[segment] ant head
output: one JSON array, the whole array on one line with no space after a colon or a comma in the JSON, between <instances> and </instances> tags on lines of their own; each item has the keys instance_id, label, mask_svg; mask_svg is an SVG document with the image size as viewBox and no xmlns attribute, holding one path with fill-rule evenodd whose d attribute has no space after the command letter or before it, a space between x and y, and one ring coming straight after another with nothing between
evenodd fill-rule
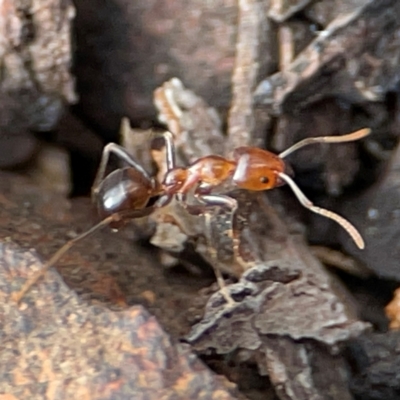
<instances>
[{"instance_id":1,"label":"ant head","mask_svg":"<svg viewBox=\"0 0 400 400\"><path fill-rule=\"evenodd\" d=\"M162 185L162 186L166 194L176 194L181 188L184 184L187 178L188 173L186 169L182 168L174 168L166 172Z\"/></svg>"},{"instance_id":2,"label":"ant head","mask_svg":"<svg viewBox=\"0 0 400 400\"><path fill-rule=\"evenodd\" d=\"M253 191L262 191L274 188L284 183L279 177L279 173L285 171L285 165L284 161L273 153L258 148L250 147L240 147L235 150L234 155L237 165L233 178L234 183L240 188Z\"/></svg>"}]
</instances>

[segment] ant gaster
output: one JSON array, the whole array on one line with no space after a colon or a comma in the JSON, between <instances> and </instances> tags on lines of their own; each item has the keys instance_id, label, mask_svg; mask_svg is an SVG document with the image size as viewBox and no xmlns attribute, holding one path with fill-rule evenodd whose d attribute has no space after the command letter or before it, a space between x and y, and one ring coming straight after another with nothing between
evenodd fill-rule
<instances>
[{"instance_id":1,"label":"ant gaster","mask_svg":"<svg viewBox=\"0 0 400 400\"><path fill-rule=\"evenodd\" d=\"M234 150L232 159L211 155L200 158L187 167L176 167L173 135L169 131L163 134L166 146L166 158L167 170L161 184L151 177L140 164L136 162L124 148L114 143L109 144L104 148L101 162L92 188L92 198L103 220L85 232L71 240L58 250L49 261L26 282L21 291L15 294L14 298L18 302L47 270L58 261L63 254L77 242L105 226L110 225L114 228L131 219L149 215L155 210L168 204L174 197L190 211L190 207L187 203L186 196L192 189L196 199L204 205L225 207L230 210L232 218L237 208L237 201L227 195L211 194L214 188L229 180L238 188L253 191L262 191L272 189L286 183L290 186L300 203L311 211L333 220L345 229L359 248L364 249L364 241L355 227L348 221L334 212L315 206L303 193L286 171L287 167L284 160L288 155L305 146L315 143L340 143L358 140L370 134L370 129L365 128L343 136L316 137L304 139L278 155L256 147L240 147ZM115 170L105 177L108 159L112 152L129 166ZM159 197L152 206L146 207L152 197ZM216 278L222 278L218 272Z\"/></svg>"}]
</instances>

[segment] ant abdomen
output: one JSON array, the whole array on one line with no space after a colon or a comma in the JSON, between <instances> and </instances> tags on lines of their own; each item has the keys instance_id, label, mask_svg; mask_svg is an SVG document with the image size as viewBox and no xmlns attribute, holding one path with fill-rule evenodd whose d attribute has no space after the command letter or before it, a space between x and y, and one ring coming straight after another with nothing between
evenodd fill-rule
<instances>
[{"instance_id":1,"label":"ant abdomen","mask_svg":"<svg viewBox=\"0 0 400 400\"><path fill-rule=\"evenodd\" d=\"M114 213L126 210L141 209L145 207L153 193L153 185L151 181L140 172L133 168L129 167L125 167L112 172L102 181L97 190L95 200L99 214L102 219Z\"/></svg>"}]
</instances>

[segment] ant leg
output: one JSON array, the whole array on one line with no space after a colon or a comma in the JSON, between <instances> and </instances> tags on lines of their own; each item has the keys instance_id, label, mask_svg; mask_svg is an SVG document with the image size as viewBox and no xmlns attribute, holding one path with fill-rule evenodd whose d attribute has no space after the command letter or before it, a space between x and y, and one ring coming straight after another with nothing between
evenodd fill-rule
<instances>
[{"instance_id":1,"label":"ant leg","mask_svg":"<svg viewBox=\"0 0 400 400\"><path fill-rule=\"evenodd\" d=\"M227 290L223 276L220 269L219 269L217 264L218 260L217 254L215 249L211 243L212 241L212 236L211 215L207 211L204 215L205 221L206 231L207 249L213 261L212 265L217 282L221 293L229 305L232 305L236 302L232 298Z\"/></svg>"},{"instance_id":2,"label":"ant leg","mask_svg":"<svg viewBox=\"0 0 400 400\"><path fill-rule=\"evenodd\" d=\"M127 151L126 149L119 145L114 143L109 143L104 147L101 160L92 188L92 198L94 198L97 194L101 183L104 177L109 158L111 153L112 153L143 174L145 178L151 181L151 179L149 175L143 167L136 161L133 158Z\"/></svg>"},{"instance_id":3,"label":"ant leg","mask_svg":"<svg viewBox=\"0 0 400 400\"><path fill-rule=\"evenodd\" d=\"M92 198L97 195L100 185L105 175L108 162L111 153L115 155L141 173L144 177L150 181L153 181L147 172L129 153L125 148L115 143L109 143L104 147L101 160L92 188ZM172 132L167 131L162 134L162 136L166 144L166 162L168 170L175 168L176 164L175 149Z\"/></svg>"},{"instance_id":4,"label":"ant leg","mask_svg":"<svg viewBox=\"0 0 400 400\"><path fill-rule=\"evenodd\" d=\"M156 207L156 203L154 206L143 209L135 210L126 210L110 215L86 231L65 243L44 265L43 267L34 274L26 281L21 290L13 295L13 298L18 304L28 292L53 265L72 247L78 242L114 222L118 222L125 220L143 217L152 213ZM166 205L170 198L164 196L160 202L159 207Z\"/></svg>"},{"instance_id":5,"label":"ant leg","mask_svg":"<svg viewBox=\"0 0 400 400\"><path fill-rule=\"evenodd\" d=\"M248 266L247 264L240 254L240 240L236 231L234 228L234 219L238 205L236 200L228 196L220 195L205 194L195 193L196 198L205 205L212 206L219 206L229 208L231 220L230 223L230 233L233 243L234 262L235 261L242 267L238 274L242 273ZM214 267L215 273L221 289L228 302L232 303L232 299L226 291L225 285L220 270L216 267ZM206 228L208 231L208 238L211 238L211 227L210 214L206 213ZM212 250L212 255L214 259L217 259L216 253L211 243L208 248Z\"/></svg>"},{"instance_id":6,"label":"ant leg","mask_svg":"<svg viewBox=\"0 0 400 400\"><path fill-rule=\"evenodd\" d=\"M173 140L174 139L173 135L170 131L166 131L162 134L154 133L149 137L163 137L166 145L166 162L168 170L175 168L176 164L175 157L175 148ZM131 129L130 122L128 118L124 117L121 122L120 135L123 136L127 135L131 133ZM157 93L158 89L154 92ZM147 177L145 172L144 176L145 175ZM103 174L104 177L104 171Z\"/></svg>"},{"instance_id":7,"label":"ant leg","mask_svg":"<svg viewBox=\"0 0 400 400\"><path fill-rule=\"evenodd\" d=\"M220 206L229 209L231 218L230 224L231 226L230 235L232 239L233 243L233 247L234 257L235 261L240 265L242 271L236 271L240 274L249 267L245 261L240 254L240 240L236 231L234 228L235 215L238 207L237 201L231 197L223 195L201 194L195 194L196 198L201 202L206 205L211 206Z\"/></svg>"},{"instance_id":8,"label":"ant leg","mask_svg":"<svg viewBox=\"0 0 400 400\"><path fill-rule=\"evenodd\" d=\"M52 266L65 254L74 244L95 232L100 229L106 226L115 221L119 221L122 217L118 214L113 214L100 222L88 230L74 238L65 243L44 265L41 269L40 269L27 280L20 291L14 294L13 293L13 298L18 304L22 299L27 293Z\"/></svg>"},{"instance_id":9,"label":"ant leg","mask_svg":"<svg viewBox=\"0 0 400 400\"><path fill-rule=\"evenodd\" d=\"M172 133L168 131L167 131L162 134L164 139L166 147L166 158L167 170L170 170L176 167L176 152Z\"/></svg>"}]
</instances>

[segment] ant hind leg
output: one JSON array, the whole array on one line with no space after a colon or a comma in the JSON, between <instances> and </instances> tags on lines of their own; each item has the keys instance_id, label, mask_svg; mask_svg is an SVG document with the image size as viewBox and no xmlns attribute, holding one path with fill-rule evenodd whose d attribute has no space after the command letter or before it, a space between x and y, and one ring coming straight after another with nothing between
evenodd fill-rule
<instances>
[{"instance_id":1,"label":"ant hind leg","mask_svg":"<svg viewBox=\"0 0 400 400\"><path fill-rule=\"evenodd\" d=\"M28 279L22 287L17 293L13 293L12 297L18 304L22 299L34 285L38 282L40 278L44 276L47 271L72 247L78 242L110 224L111 223L120 220L124 216L118 213L115 213L99 222L99 223L95 225L81 234L72 239L67 242L45 263L41 269L40 269Z\"/></svg>"},{"instance_id":2,"label":"ant hind leg","mask_svg":"<svg viewBox=\"0 0 400 400\"><path fill-rule=\"evenodd\" d=\"M125 148L115 143L109 143L104 147L100 164L92 187L92 199L96 198L101 183L104 178L106 172L106 168L109 160L110 154L115 154L119 158L138 171L147 179L150 181L152 180L146 170L136 161L132 157Z\"/></svg>"},{"instance_id":3,"label":"ant hind leg","mask_svg":"<svg viewBox=\"0 0 400 400\"><path fill-rule=\"evenodd\" d=\"M155 208L154 206L143 209L135 210L126 210L112 214L102 220L98 223L74 238L65 243L40 269L27 280L19 292L13 294L12 297L18 304L28 292L45 274L50 268L54 266L69 249L82 240L107 226L113 223L131 219L138 218L151 214ZM161 201L164 201L157 206L163 206L170 199L166 197Z\"/></svg>"}]
</instances>

